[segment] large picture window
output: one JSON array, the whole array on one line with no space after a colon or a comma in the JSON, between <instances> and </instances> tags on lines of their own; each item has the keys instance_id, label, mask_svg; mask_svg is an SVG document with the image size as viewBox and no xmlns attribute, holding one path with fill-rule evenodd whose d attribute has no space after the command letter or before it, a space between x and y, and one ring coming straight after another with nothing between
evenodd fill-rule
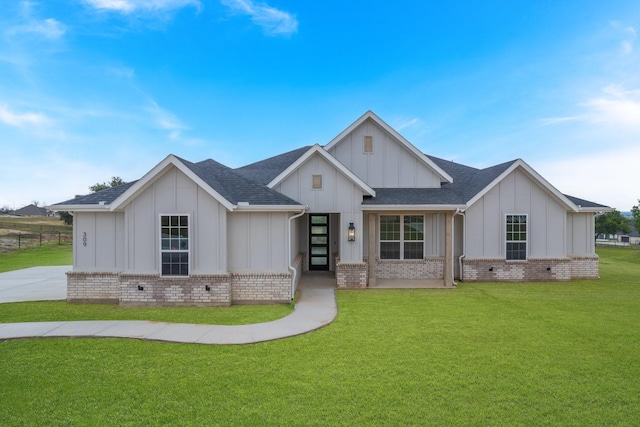
<instances>
[{"instance_id":1,"label":"large picture window","mask_svg":"<svg viewBox=\"0 0 640 427\"><path fill-rule=\"evenodd\" d=\"M189 272L189 215L161 215L161 272L162 276L188 276Z\"/></svg>"},{"instance_id":2,"label":"large picture window","mask_svg":"<svg viewBox=\"0 0 640 427\"><path fill-rule=\"evenodd\" d=\"M424 259L424 216L420 215L380 215L380 259Z\"/></svg>"},{"instance_id":3,"label":"large picture window","mask_svg":"<svg viewBox=\"0 0 640 427\"><path fill-rule=\"evenodd\" d=\"M506 260L527 260L527 215L519 214L517 215L506 215Z\"/></svg>"}]
</instances>

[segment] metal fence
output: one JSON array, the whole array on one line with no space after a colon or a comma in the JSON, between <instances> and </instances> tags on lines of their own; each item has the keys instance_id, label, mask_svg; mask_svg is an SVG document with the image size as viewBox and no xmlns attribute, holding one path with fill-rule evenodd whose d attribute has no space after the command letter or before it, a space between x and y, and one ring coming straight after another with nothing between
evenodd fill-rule
<instances>
[{"instance_id":1,"label":"metal fence","mask_svg":"<svg viewBox=\"0 0 640 427\"><path fill-rule=\"evenodd\" d=\"M0 235L0 250L5 250L3 251L41 246L45 244L70 244L72 241L72 235L67 233L57 232L41 232L39 233L17 233Z\"/></svg>"}]
</instances>

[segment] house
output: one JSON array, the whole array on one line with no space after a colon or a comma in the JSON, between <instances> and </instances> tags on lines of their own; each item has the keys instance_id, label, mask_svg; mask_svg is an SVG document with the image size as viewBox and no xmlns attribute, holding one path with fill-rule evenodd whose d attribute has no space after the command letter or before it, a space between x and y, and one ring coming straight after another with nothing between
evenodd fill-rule
<instances>
[{"instance_id":1,"label":"house","mask_svg":"<svg viewBox=\"0 0 640 427\"><path fill-rule=\"evenodd\" d=\"M291 301L301 276L314 269L334 272L337 288L370 288L385 280L435 280L444 287L453 287L455 279L467 281L556 281L598 277L598 258L595 253L594 216L609 207L562 194L521 159L479 170L424 154L370 110L325 145L306 146L235 170L210 159L194 163L170 154L139 180L53 205L54 209L74 212L74 267L68 275L68 300L73 301L95 301L142 305L198 304L211 305Z\"/></svg>"},{"instance_id":2,"label":"house","mask_svg":"<svg viewBox=\"0 0 640 427\"><path fill-rule=\"evenodd\" d=\"M34 204L31 204L26 206L15 211L15 215L24 216L51 216L52 212L48 209L43 207L39 207Z\"/></svg>"}]
</instances>

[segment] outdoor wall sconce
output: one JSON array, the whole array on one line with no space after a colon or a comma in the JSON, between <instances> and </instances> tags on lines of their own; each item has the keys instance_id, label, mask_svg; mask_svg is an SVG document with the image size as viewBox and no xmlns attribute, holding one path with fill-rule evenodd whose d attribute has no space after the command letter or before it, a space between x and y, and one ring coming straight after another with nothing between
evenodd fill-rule
<instances>
[{"instance_id":1,"label":"outdoor wall sconce","mask_svg":"<svg viewBox=\"0 0 640 427\"><path fill-rule=\"evenodd\" d=\"M355 230L354 223L352 222L350 222L348 229L348 241L355 241Z\"/></svg>"},{"instance_id":2,"label":"outdoor wall sconce","mask_svg":"<svg viewBox=\"0 0 640 427\"><path fill-rule=\"evenodd\" d=\"M490 267L489 270L491 273L493 271L493 267Z\"/></svg>"},{"instance_id":3,"label":"outdoor wall sconce","mask_svg":"<svg viewBox=\"0 0 640 427\"><path fill-rule=\"evenodd\" d=\"M210 291L211 289L209 285L205 285L205 291Z\"/></svg>"},{"instance_id":4,"label":"outdoor wall sconce","mask_svg":"<svg viewBox=\"0 0 640 427\"><path fill-rule=\"evenodd\" d=\"M144 289L144 287L140 285L137 286L138 291L143 291Z\"/></svg>"}]
</instances>

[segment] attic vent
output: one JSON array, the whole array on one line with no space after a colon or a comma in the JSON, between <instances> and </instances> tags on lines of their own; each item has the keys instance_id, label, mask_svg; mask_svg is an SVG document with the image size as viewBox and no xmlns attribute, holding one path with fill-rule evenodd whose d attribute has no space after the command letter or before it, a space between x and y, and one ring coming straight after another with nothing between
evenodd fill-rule
<instances>
[{"instance_id":1,"label":"attic vent","mask_svg":"<svg viewBox=\"0 0 640 427\"><path fill-rule=\"evenodd\" d=\"M364 152L367 153L372 153L373 151L373 137L371 136L364 136Z\"/></svg>"},{"instance_id":2,"label":"attic vent","mask_svg":"<svg viewBox=\"0 0 640 427\"><path fill-rule=\"evenodd\" d=\"M322 189L322 175L312 175L312 189Z\"/></svg>"}]
</instances>

